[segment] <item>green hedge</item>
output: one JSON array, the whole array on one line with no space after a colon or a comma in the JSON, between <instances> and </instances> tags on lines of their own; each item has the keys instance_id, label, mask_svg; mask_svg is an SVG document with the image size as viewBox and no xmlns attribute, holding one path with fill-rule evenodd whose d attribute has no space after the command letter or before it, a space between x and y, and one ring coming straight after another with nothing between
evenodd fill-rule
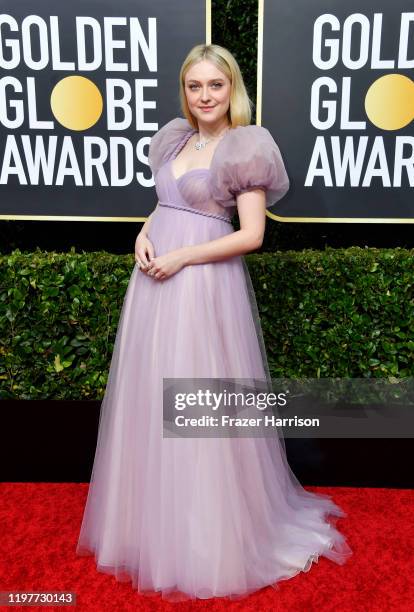
<instances>
[{"instance_id":1,"label":"green hedge","mask_svg":"<svg viewBox=\"0 0 414 612\"><path fill-rule=\"evenodd\" d=\"M347 249L328 248L324 251L305 250L301 252L289 251L282 253L260 255L250 266L253 283L257 289L256 293L272 377L405 377L414 375L414 285L413 250L401 249L380 249L352 247Z\"/></svg>"},{"instance_id":2,"label":"green hedge","mask_svg":"<svg viewBox=\"0 0 414 612\"><path fill-rule=\"evenodd\" d=\"M353 247L348 249L255 254L245 256L256 293L272 377L404 377L414 375L414 291L413 249L373 249ZM115 255L104 252L94 253L46 253L39 250L24 254L18 250L0 257L0 397L20 399L101 399L104 393L120 310L134 264L133 255Z\"/></svg>"}]
</instances>

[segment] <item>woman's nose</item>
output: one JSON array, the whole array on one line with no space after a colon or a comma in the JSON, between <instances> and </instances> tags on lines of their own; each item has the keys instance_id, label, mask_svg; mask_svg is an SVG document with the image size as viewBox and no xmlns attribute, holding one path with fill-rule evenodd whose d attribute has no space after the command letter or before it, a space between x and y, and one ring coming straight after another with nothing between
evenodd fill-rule
<instances>
[{"instance_id":1,"label":"woman's nose","mask_svg":"<svg viewBox=\"0 0 414 612\"><path fill-rule=\"evenodd\" d=\"M210 99L209 98L208 88L206 87L207 88L203 88L202 93L202 97L201 95L202 101L206 101Z\"/></svg>"}]
</instances>

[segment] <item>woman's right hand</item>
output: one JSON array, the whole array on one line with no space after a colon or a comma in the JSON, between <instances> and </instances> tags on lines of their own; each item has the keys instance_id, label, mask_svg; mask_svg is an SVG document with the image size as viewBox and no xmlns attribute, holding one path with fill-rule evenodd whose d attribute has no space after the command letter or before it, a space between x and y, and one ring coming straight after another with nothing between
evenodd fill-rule
<instances>
[{"instance_id":1,"label":"woman's right hand","mask_svg":"<svg viewBox=\"0 0 414 612\"><path fill-rule=\"evenodd\" d=\"M152 243L145 233L140 232L136 238L135 247L135 260L138 266L141 271L146 272L147 267L151 259L153 259L155 256L154 248Z\"/></svg>"}]
</instances>

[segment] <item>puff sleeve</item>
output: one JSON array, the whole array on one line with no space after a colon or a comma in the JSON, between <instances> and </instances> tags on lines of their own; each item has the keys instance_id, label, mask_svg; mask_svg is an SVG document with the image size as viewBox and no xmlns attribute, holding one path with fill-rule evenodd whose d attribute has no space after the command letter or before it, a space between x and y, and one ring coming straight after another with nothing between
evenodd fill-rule
<instances>
[{"instance_id":1,"label":"puff sleeve","mask_svg":"<svg viewBox=\"0 0 414 612\"><path fill-rule=\"evenodd\" d=\"M177 117L168 122L163 126L153 135L149 146L148 159L149 165L154 177L163 164L167 162L187 133L194 130L185 118Z\"/></svg>"},{"instance_id":2,"label":"puff sleeve","mask_svg":"<svg viewBox=\"0 0 414 612\"><path fill-rule=\"evenodd\" d=\"M259 188L264 189L266 198L266 207L270 207L284 196L289 188L289 180L279 148L269 131L265 127L254 125L232 128L217 146L211 167L211 190L213 198L224 207L236 206L236 196L246 191Z\"/></svg>"}]
</instances>

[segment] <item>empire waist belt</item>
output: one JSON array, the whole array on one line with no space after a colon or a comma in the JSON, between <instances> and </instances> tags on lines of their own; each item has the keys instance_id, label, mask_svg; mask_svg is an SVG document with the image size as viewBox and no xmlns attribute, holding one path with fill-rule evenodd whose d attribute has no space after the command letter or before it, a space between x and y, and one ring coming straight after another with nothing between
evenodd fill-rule
<instances>
[{"instance_id":1,"label":"empire waist belt","mask_svg":"<svg viewBox=\"0 0 414 612\"><path fill-rule=\"evenodd\" d=\"M225 216L196 209L165 201L158 201L158 205L162 206L174 208L185 211L221 220L231 224L231 220Z\"/></svg>"}]
</instances>

